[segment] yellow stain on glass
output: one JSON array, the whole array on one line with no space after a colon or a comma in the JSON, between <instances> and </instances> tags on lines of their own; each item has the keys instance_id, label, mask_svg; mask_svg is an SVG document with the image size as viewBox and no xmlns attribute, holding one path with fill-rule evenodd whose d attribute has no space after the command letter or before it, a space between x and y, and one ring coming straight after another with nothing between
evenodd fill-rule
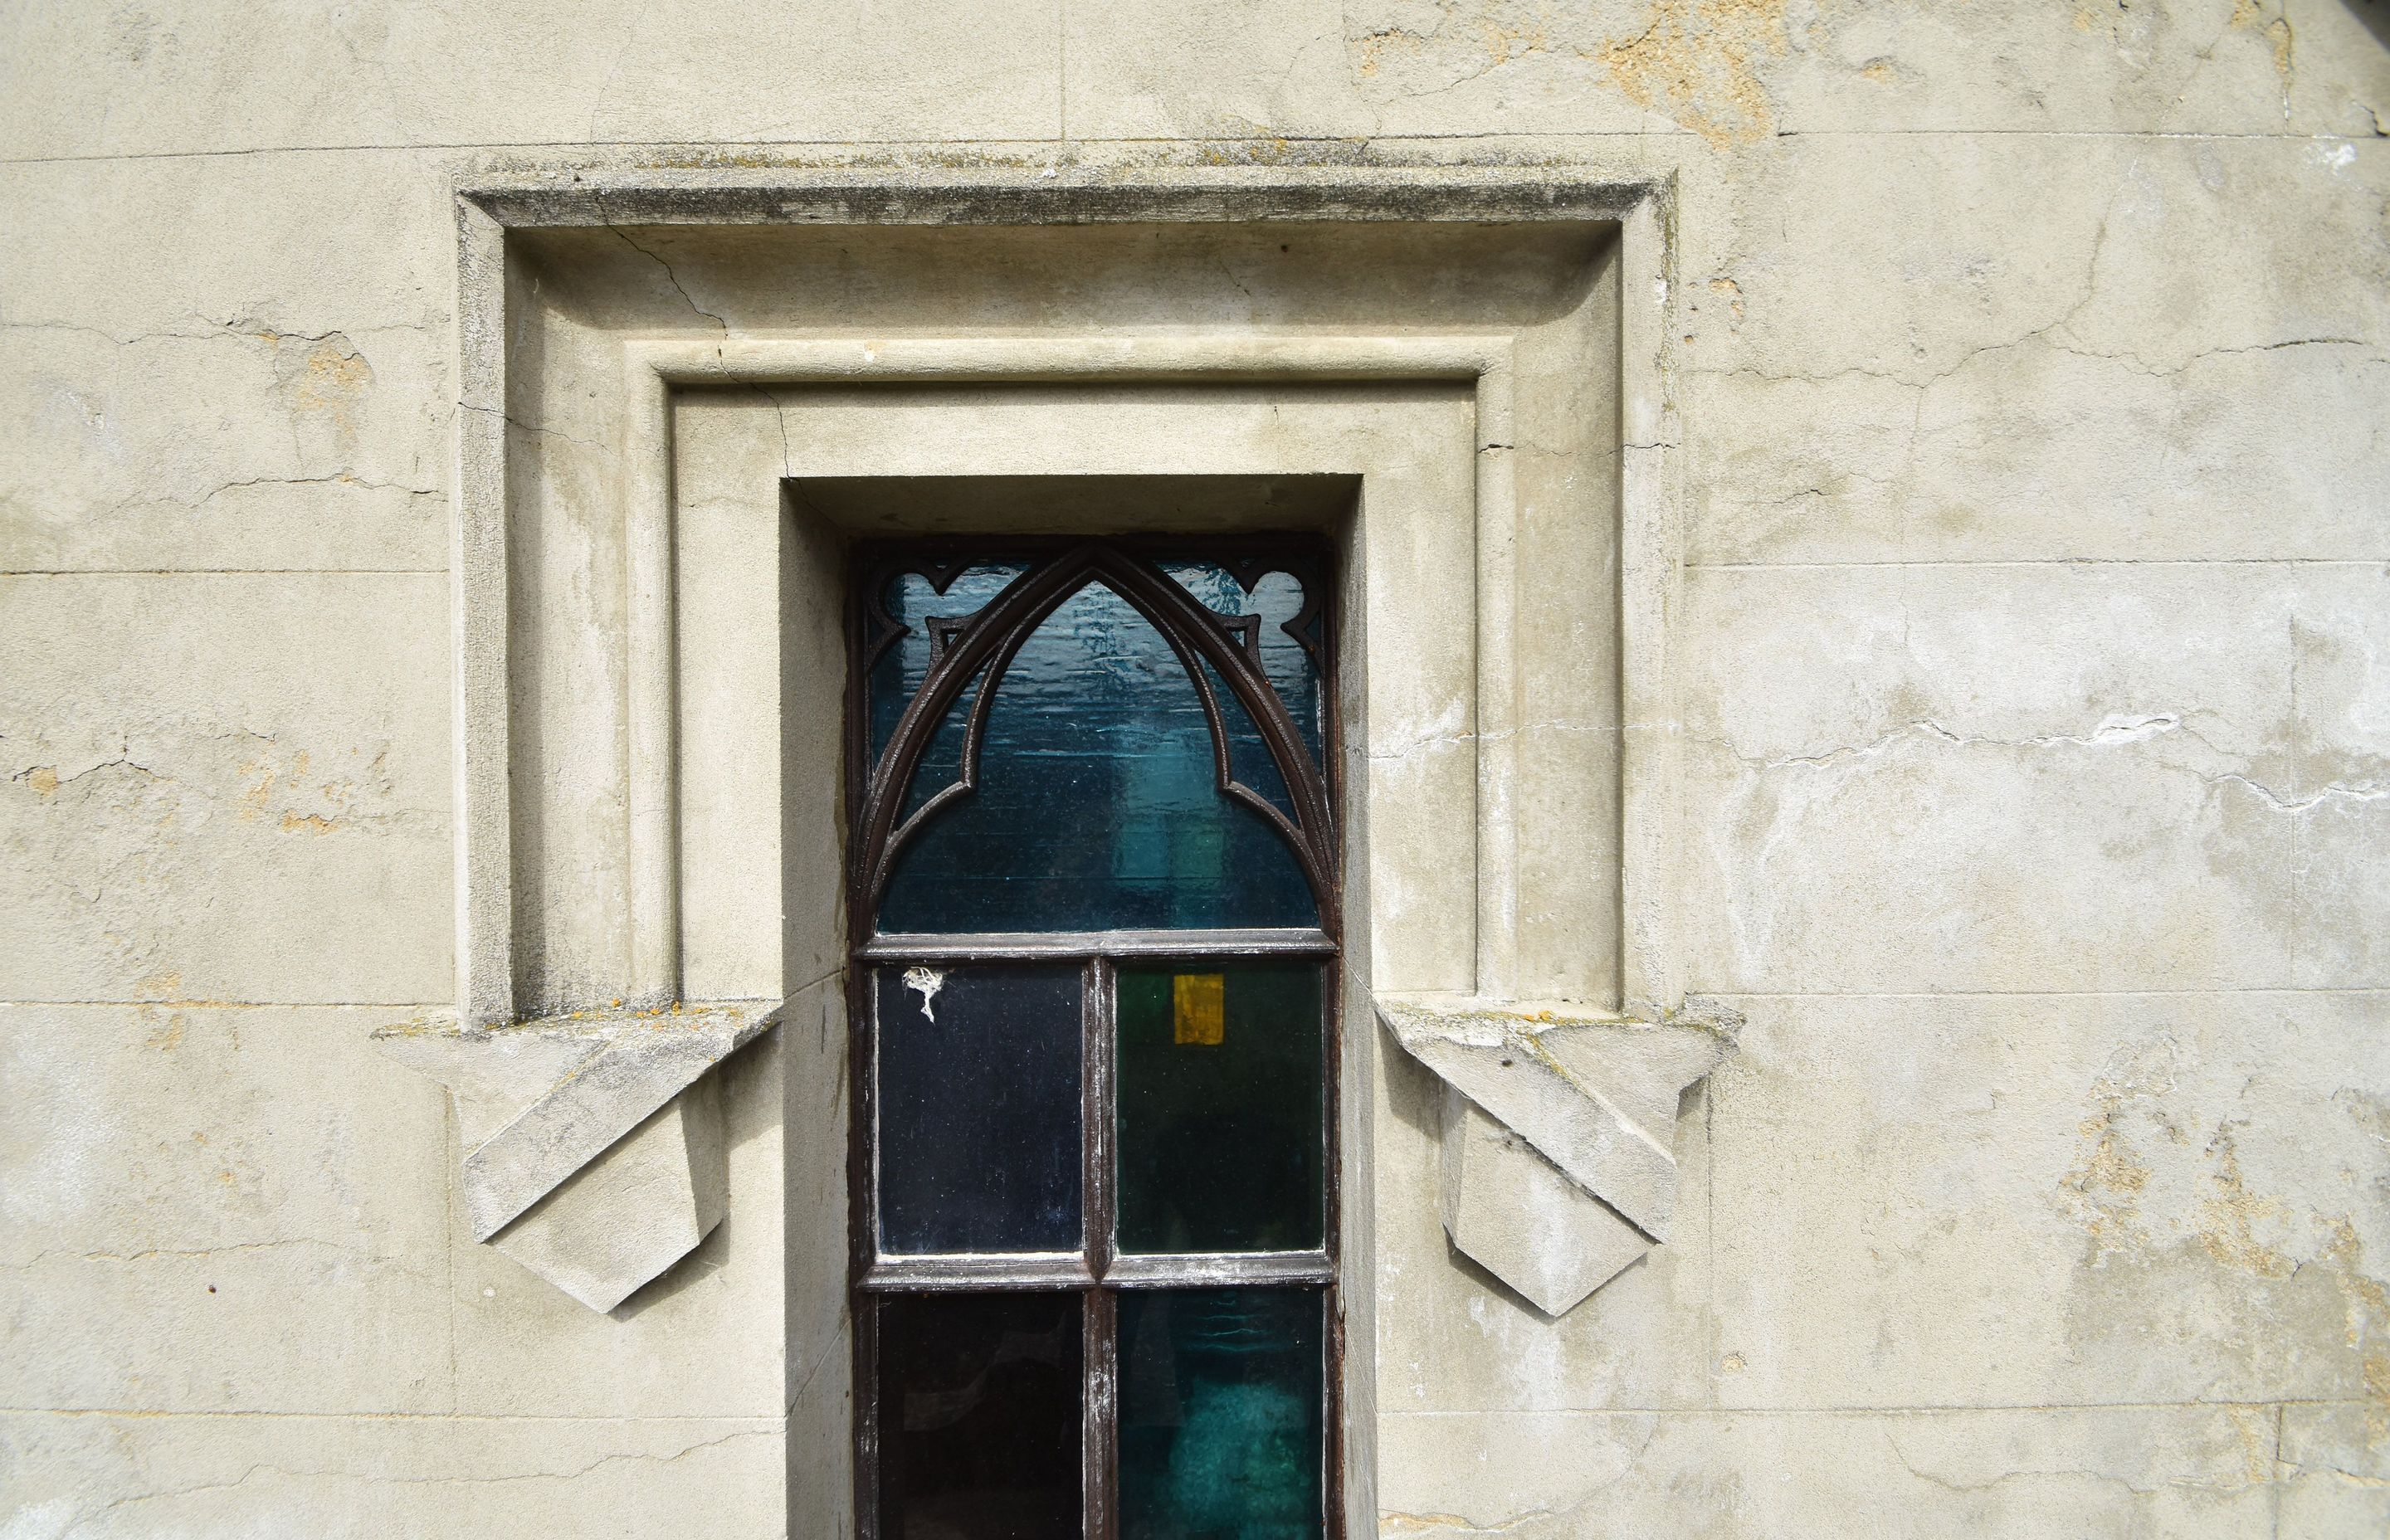
<instances>
[{"instance_id":1,"label":"yellow stain on glass","mask_svg":"<svg viewBox=\"0 0 2390 1540\"><path fill-rule=\"evenodd\" d=\"M1176 974L1173 981L1174 1044L1183 1046L1221 1046L1225 1037L1225 974Z\"/></svg>"}]
</instances>

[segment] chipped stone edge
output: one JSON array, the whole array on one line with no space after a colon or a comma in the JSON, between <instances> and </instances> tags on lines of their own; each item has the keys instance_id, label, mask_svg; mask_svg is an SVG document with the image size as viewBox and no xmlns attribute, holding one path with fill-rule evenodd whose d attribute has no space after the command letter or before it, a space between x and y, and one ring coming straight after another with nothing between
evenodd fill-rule
<instances>
[{"instance_id":1,"label":"chipped stone edge","mask_svg":"<svg viewBox=\"0 0 2390 1540\"><path fill-rule=\"evenodd\" d=\"M714 1066L780 1021L783 1007L761 1002L687 1004L645 1010L593 1010L497 1028L459 1026L453 1018L425 1019L381 1029L374 1035L434 1041L451 1048L462 1063L471 1054L511 1035L531 1034L587 1040L596 1048L491 1136L463 1154L460 1187L475 1239L485 1242L664 1106Z\"/></svg>"}]
</instances>

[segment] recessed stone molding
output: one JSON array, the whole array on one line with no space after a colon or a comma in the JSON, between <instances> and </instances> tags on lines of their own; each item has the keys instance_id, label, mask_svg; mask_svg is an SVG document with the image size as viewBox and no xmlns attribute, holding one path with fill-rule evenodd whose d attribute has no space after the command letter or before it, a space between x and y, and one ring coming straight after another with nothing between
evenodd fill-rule
<instances>
[{"instance_id":1,"label":"recessed stone molding","mask_svg":"<svg viewBox=\"0 0 2390 1540\"><path fill-rule=\"evenodd\" d=\"M1019 488L1109 531L1220 528L1223 488L1301 476L1336 492L1293 520L1339 542L1343 799L1339 1265L1352 1282L1410 1267L1444 1310L1484 1284L1448 1256L1415 1103L1430 1074L1377 1031L1376 1000L1575 1001L1587 1012L1665 1021L1681 1000L1672 620L1679 606L1682 492L1662 325L1671 285L1667 178L1421 168L1195 174L1183 187L1047 186L1009 172L858 184L803 172L616 175L460 188L461 399L456 586L460 1019L495 1026L621 996L633 1004L814 992L775 1043L750 1119L778 1122L777 1187L739 1187L741 1240L772 1234L785 1261L786 1340L819 1463L791 1488L791 1534L849 1524L845 1184L850 1112L840 722L849 542L883 535L1002 528ZM1450 1212L1465 1250L1555 1315L1653 1241L1490 1112L1450 1118L1500 1149L1453 1146ZM1384 1301L1349 1286L1341 1394L1356 1409L1375 1403ZM1587 1244L1535 1274L1506 1263L1473 1222L1512 1211L1516 1234L1570 1233ZM1343 1480L1347 1512L1374 1511L1374 1418L1356 1415ZM703 1184L672 1182L671 1213L705 1220ZM655 1136L702 1155L693 1123ZM534 1207L496 1238L502 1248L549 1211Z\"/></svg>"},{"instance_id":2,"label":"recessed stone molding","mask_svg":"<svg viewBox=\"0 0 2390 1540\"><path fill-rule=\"evenodd\" d=\"M1649 1022L1476 1001L1445 1003L1380 996L1378 1014L1406 1050L1445 1082L1439 1213L1453 1245L1548 1315L1561 1315L1668 1237L1677 1187L1674 1137L1680 1093L1710 1072L1731 1045L1730 1018Z\"/></svg>"},{"instance_id":3,"label":"recessed stone molding","mask_svg":"<svg viewBox=\"0 0 2390 1540\"><path fill-rule=\"evenodd\" d=\"M475 1239L494 1245L594 1310L610 1311L694 1248L725 1214L722 1111L711 1069L777 1021L777 1009L763 1002L582 1013L501 1028L466 1028L446 1018L387 1028L376 1035L383 1052L446 1086L455 1103L462 1151L460 1191Z\"/></svg>"},{"instance_id":4,"label":"recessed stone molding","mask_svg":"<svg viewBox=\"0 0 2390 1540\"><path fill-rule=\"evenodd\" d=\"M674 401L724 388L762 402L839 387L1084 386L1131 391L1220 385L1467 385L1477 409L1473 496L1441 511L1468 529L1476 635L1458 663L1476 677L1464 719L1420 726L1469 751L1477 782L1474 892L1467 901L1476 987L1490 997L1551 991L1555 972L1653 1014L1681 998L1670 870L1677 743L1665 629L1681 576L1675 413L1661 379L1669 185L1662 175L1416 166L1181 173L1152 186L1086 173L598 173L493 181L458 192L463 404L457 533L458 1000L465 1020L492 1023L585 997L593 982L644 1006L676 998L682 939L673 706L678 620ZM623 817L610 824L538 905L516 892L521 828L559 829L512 742L523 701L581 698L562 684L619 671L624 719L580 724L591 738L621 733ZM989 331L952 287L977 262L996 287L1015 281L1020 226L1070 226L1080 241L1140 223L1200 233L1116 293L1101 287L1031 329ZM1264 314L1153 331L1171 263L1210 273L1245 242L1270 252L1302 227L1407 234L1284 277L1286 314L1334 318L1287 326ZM893 336L883 316L824 311L823 290L794 276L826 257L803 244L815 225L874 227L880 286L923 296ZM1481 302L1435 324L1440 289L1383 288L1424 233L1464 225L1520 232L1518 250L1462 252ZM607 608L573 607L545 590L567 575L508 571L509 545L552 520L623 579ZM1615 885L1572 863L1540 870L1533 825L1590 794L1617 799ZM597 981L578 951L546 945L574 907L602 909L626 968ZM508 291L508 250L521 247L549 274L548 300ZM508 467L536 467L535 484L605 487L598 501L511 494ZM537 319L559 284L577 285L595 327ZM919 232L960 226L1009 231L933 257ZM1041 262L1118 265L1128 248L1055 246ZM1609 622L1579 630L1540 623L1564 602ZM783 475L835 446L785 438ZM572 755L572 725L537 725L547 753ZM1585 263L1590 286L1548 288L1566 263ZM1571 478L1554 468L1582 457L1605 472ZM1536 785L1552 764L1585 784ZM1559 718L1536 709L1537 698L1577 702ZM1531 291L1544 308L1503 309ZM1584 909L1585 924L1541 918Z\"/></svg>"}]
</instances>

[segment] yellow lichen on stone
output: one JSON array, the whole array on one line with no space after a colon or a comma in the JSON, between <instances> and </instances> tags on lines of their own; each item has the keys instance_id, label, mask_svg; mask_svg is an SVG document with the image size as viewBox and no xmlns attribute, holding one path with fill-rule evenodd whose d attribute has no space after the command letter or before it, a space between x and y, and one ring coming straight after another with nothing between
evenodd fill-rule
<instances>
[{"instance_id":1,"label":"yellow lichen on stone","mask_svg":"<svg viewBox=\"0 0 2390 1540\"><path fill-rule=\"evenodd\" d=\"M336 334L313 342L291 379L289 402L294 412L325 417L343 442L353 438L356 427L355 411L374 380L374 371L365 357L343 338Z\"/></svg>"},{"instance_id":2,"label":"yellow lichen on stone","mask_svg":"<svg viewBox=\"0 0 2390 1540\"><path fill-rule=\"evenodd\" d=\"M2089 1144L2085 1153L2059 1184L2070 1205L2093 1239L2095 1259L2121 1250L2138 1217L2139 1199L2150 1181L2151 1170L2126 1140L2118 1125L2127 1096L2125 1089L2103 1078L2093 1092L2099 1110L2080 1123L2077 1133Z\"/></svg>"},{"instance_id":3,"label":"yellow lichen on stone","mask_svg":"<svg viewBox=\"0 0 2390 1540\"><path fill-rule=\"evenodd\" d=\"M2229 1128L2219 1131L2210 1147L2217 1162L2208 1177L2217 1192L2202 1203L2195 1234L2204 1251L2217 1262L2260 1277L2283 1277L2293 1270L2294 1263L2256 1238L2255 1224L2281 1213L2280 1203L2247 1192Z\"/></svg>"},{"instance_id":4,"label":"yellow lichen on stone","mask_svg":"<svg viewBox=\"0 0 2390 1540\"><path fill-rule=\"evenodd\" d=\"M2275 10L2270 11L2256 0L2236 0L2229 23L2233 29L2260 31L2271 45L2276 69L2286 80L2293 66L2294 31L2284 9L2278 4Z\"/></svg>"},{"instance_id":5,"label":"yellow lichen on stone","mask_svg":"<svg viewBox=\"0 0 2390 1540\"><path fill-rule=\"evenodd\" d=\"M2345 1340L2361 1351L2360 1368L2367 1438L2376 1444L2390 1439L2390 1287L2364 1271L2363 1244L2351 1220L2343 1214L2326 1222L2331 1239L2320 1254L2337 1264L2340 1283L2351 1304Z\"/></svg>"},{"instance_id":6,"label":"yellow lichen on stone","mask_svg":"<svg viewBox=\"0 0 2390 1540\"><path fill-rule=\"evenodd\" d=\"M1784 0L1659 0L1642 32L1605 45L1591 56L1603 61L1629 97L1643 107L1661 111L1720 148L1765 138L1773 124L1770 102L1756 71L1761 58L1780 57L1788 50Z\"/></svg>"}]
</instances>

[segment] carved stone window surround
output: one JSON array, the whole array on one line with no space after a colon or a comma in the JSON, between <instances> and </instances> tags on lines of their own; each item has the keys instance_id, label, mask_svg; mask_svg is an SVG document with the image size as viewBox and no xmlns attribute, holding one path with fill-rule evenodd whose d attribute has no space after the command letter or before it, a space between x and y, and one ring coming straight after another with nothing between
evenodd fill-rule
<instances>
[{"instance_id":1,"label":"carved stone window surround","mask_svg":"<svg viewBox=\"0 0 2390 1540\"><path fill-rule=\"evenodd\" d=\"M1672 428L1664 392L1666 186L1630 179L1581 183L1555 200L1550 177L1415 172L1354 191L1368 175L1224 176L1191 192L1161 190L1119 205L1120 188L1035 186L1006 174L923 193L908 182L900 219L997 223L1024 213L1023 191L1047 199L1057 217L1272 219L1332 201L1344 218L1418 217L1422 208L1519 217L1605 215L1618 222L1617 562L1620 818L1618 994L1535 1006L1520 963L1515 797L1528 683L1521 679L1508 552L1519 515L1512 485L1513 347L1503 335L1302 334L1218 328L1159 335L900 338L623 336L619 494L629 578L626 642L629 962L621 983L625 1008L675 1002L682 993L675 669L674 397L683 389L798 387L866 381L929 387L1005 380L1093 386L1225 381L1447 381L1466 386L1476 403L1475 703L1475 880L1467 926L1475 963L1463 989L1381 994L1394 1036L1458 1087L1418 1023L1442 1018L1460 1034L1488 1012L1616 1025L1668 1020L1683 1005L1672 939L1675 746L1665 635L1677 581L1677 523ZM700 224L814 217L853 218L863 199L853 185L793 175L784 181L627 178L610 184L470 189L459 197L465 353L456 576L458 647L459 1018L478 1028L514 1016L506 482L527 429L510 430L503 301L506 229L579 225ZM1481 1087L1479 1098L1457 1090L1446 1138L1456 1140L1499 1094ZM1688 1061L1682 1039L1654 1049L1654 1063Z\"/></svg>"}]
</instances>

